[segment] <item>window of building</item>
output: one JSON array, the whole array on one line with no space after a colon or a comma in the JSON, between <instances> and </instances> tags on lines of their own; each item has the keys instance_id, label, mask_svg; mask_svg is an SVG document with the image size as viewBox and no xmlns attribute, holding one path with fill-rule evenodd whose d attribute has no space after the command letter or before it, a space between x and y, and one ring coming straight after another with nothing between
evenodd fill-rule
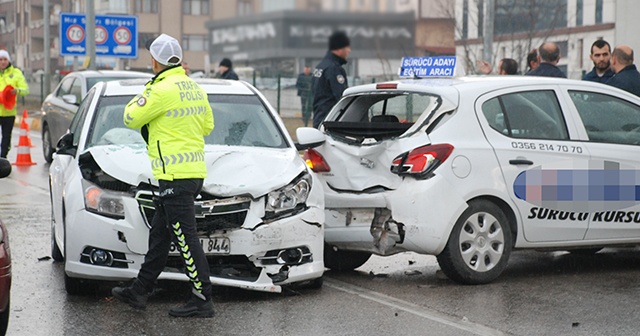
<instances>
[{"instance_id":1,"label":"window of building","mask_svg":"<svg viewBox=\"0 0 640 336\"><path fill-rule=\"evenodd\" d=\"M463 0L462 24L462 29L461 36L462 34L462 39L464 39L468 38L468 13L469 11L468 7L469 5L468 0Z\"/></svg>"},{"instance_id":2,"label":"window of building","mask_svg":"<svg viewBox=\"0 0 640 336\"><path fill-rule=\"evenodd\" d=\"M192 15L209 15L209 0L183 0L183 14Z\"/></svg>"},{"instance_id":3,"label":"window of building","mask_svg":"<svg viewBox=\"0 0 640 336\"><path fill-rule=\"evenodd\" d=\"M158 13L158 0L135 0L135 11L138 13Z\"/></svg>"},{"instance_id":4,"label":"window of building","mask_svg":"<svg viewBox=\"0 0 640 336\"><path fill-rule=\"evenodd\" d=\"M237 10L238 16L244 16L251 15L252 13L252 1L250 0L239 0L237 3Z\"/></svg>"},{"instance_id":5,"label":"window of building","mask_svg":"<svg viewBox=\"0 0 640 336\"><path fill-rule=\"evenodd\" d=\"M387 0L386 11L389 12L395 12L396 10L396 1L394 0ZM466 3L467 0L465 0Z\"/></svg>"},{"instance_id":6,"label":"window of building","mask_svg":"<svg viewBox=\"0 0 640 336\"><path fill-rule=\"evenodd\" d=\"M270 0L262 0L262 8L263 12L268 12L288 10L294 10L295 8L295 0L280 0L276 1Z\"/></svg>"},{"instance_id":7,"label":"window of building","mask_svg":"<svg viewBox=\"0 0 640 336\"><path fill-rule=\"evenodd\" d=\"M182 41L182 46L184 50L195 51L208 51L208 39L206 35L184 35Z\"/></svg>"},{"instance_id":8,"label":"window of building","mask_svg":"<svg viewBox=\"0 0 640 336\"><path fill-rule=\"evenodd\" d=\"M539 0L535 1L525 0L496 0L495 5L494 35L510 35L514 33L525 32L531 32L556 29L558 28L567 27L568 8L567 4L567 0Z\"/></svg>"},{"instance_id":9,"label":"window of building","mask_svg":"<svg viewBox=\"0 0 640 336\"><path fill-rule=\"evenodd\" d=\"M602 23L603 21L603 0L596 0L595 17L595 23L598 24Z\"/></svg>"},{"instance_id":10,"label":"window of building","mask_svg":"<svg viewBox=\"0 0 640 336\"><path fill-rule=\"evenodd\" d=\"M582 26L583 24L583 0L576 0L576 26Z\"/></svg>"},{"instance_id":11,"label":"window of building","mask_svg":"<svg viewBox=\"0 0 640 336\"><path fill-rule=\"evenodd\" d=\"M148 42L149 44L155 39L157 35L154 33L147 33L139 32L138 35L138 45L139 49L146 49L146 46Z\"/></svg>"},{"instance_id":12,"label":"window of building","mask_svg":"<svg viewBox=\"0 0 640 336\"><path fill-rule=\"evenodd\" d=\"M373 12L378 12L379 10L379 1L377 0L371 0L370 4L372 13Z\"/></svg>"},{"instance_id":13,"label":"window of building","mask_svg":"<svg viewBox=\"0 0 640 336\"><path fill-rule=\"evenodd\" d=\"M484 16L484 10L485 12L484 4L484 0L478 0L477 4L478 16L478 27L477 25L478 33L478 37L482 37L483 36Z\"/></svg>"}]
</instances>

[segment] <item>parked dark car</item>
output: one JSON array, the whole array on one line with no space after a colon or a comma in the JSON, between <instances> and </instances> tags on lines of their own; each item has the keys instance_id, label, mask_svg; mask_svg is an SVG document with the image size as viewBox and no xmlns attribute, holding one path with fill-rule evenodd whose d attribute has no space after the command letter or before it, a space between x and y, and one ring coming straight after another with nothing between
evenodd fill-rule
<instances>
[{"instance_id":1,"label":"parked dark car","mask_svg":"<svg viewBox=\"0 0 640 336\"><path fill-rule=\"evenodd\" d=\"M67 131L81 101L92 86L98 82L105 81L138 78L150 78L154 76L150 73L131 71L99 70L98 71L88 70L72 72L66 75L52 92L45 99L42 105L42 130L43 152L46 161L51 163L56 144L59 138Z\"/></svg>"},{"instance_id":2,"label":"parked dark car","mask_svg":"<svg viewBox=\"0 0 640 336\"><path fill-rule=\"evenodd\" d=\"M10 313L10 292L12 275L11 277L11 257L7 232L7 230L3 222L0 219L0 335L5 335L7 330ZM11 173L11 165L8 160L0 158L0 178L3 178L7 176Z\"/></svg>"}]
</instances>

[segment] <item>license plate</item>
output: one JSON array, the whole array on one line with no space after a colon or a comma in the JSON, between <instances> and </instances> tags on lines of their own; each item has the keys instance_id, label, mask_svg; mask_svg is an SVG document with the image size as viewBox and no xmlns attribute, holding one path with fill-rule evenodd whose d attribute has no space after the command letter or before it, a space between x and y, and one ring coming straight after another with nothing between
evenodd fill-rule
<instances>
[{"instance_id":1,"label":"license plate","mask_svg":"<svg viewBox=\"0 0 640 336\"><path fill-rule=\"evenodd\" d=\"M230 243L229 238L219 237L200 237L199 240L205 254L230 254ZM179 252L175 244L172 241L170 249L170 255L179 255Z\"/></svg>"}]
</instances>

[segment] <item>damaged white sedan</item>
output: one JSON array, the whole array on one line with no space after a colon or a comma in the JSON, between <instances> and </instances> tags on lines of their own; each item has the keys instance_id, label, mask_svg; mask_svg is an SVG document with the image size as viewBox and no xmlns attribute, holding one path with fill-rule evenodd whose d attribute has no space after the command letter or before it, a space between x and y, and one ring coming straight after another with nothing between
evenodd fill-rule
<instances>
[{"instance_id":1,"label":"damaged white sedan","mask_svg":"<svg viewBox=\"0 0 640 336\"><path fill-rule=\"evenodd\" d=\"M212 284L271 292L281 292L283 286L297 284L321 287L323 271L324 201L321 184L300 157L280 118L257 90L245 82L203 79L198 82L207 91L214 115L215 128L205 140L205 158L209 170L202 191L195 201L198 233L210 266ZM50 167L50 182L52 207L51 240L53 259L64 262L66 291L71 294L84 292L85 279L123 281L135 278L148 248L149 225L155 210L152 201L157 188L147 155L145 142L139 132L125 127L122 120L125 105L144 88L144 79L98 83L82 102L67 134L60 139L57 152ZM165 269L158 279L188 281L178 251L172 251Z\"/></svg>"}]
</instances>

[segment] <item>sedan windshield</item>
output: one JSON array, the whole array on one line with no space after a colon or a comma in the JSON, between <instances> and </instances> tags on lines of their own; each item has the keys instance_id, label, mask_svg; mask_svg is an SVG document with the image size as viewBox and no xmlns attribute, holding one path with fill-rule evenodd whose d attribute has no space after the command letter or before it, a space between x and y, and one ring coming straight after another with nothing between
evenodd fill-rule
<instances>
[{"instance_id":1,"label":"sedan windshield","mask_svg":"<svg viewBox=\"0 0 640 336\"><path fill-rule=\"evenodd\" d=\"M214 129L209 136L205 137L205 143L213 145L246 146L276 148L284 148L288 146L280 128L268 110L256 96L242 95L209 95L209 101L212 107L214 115ZM139 131L126 128L123 122L124 108L134 96L120 96L102 97L98 105L97 110L93 118L90 132L86 148L102 145L145 145L144 141Z\"/></svg>"}]
</instances>

